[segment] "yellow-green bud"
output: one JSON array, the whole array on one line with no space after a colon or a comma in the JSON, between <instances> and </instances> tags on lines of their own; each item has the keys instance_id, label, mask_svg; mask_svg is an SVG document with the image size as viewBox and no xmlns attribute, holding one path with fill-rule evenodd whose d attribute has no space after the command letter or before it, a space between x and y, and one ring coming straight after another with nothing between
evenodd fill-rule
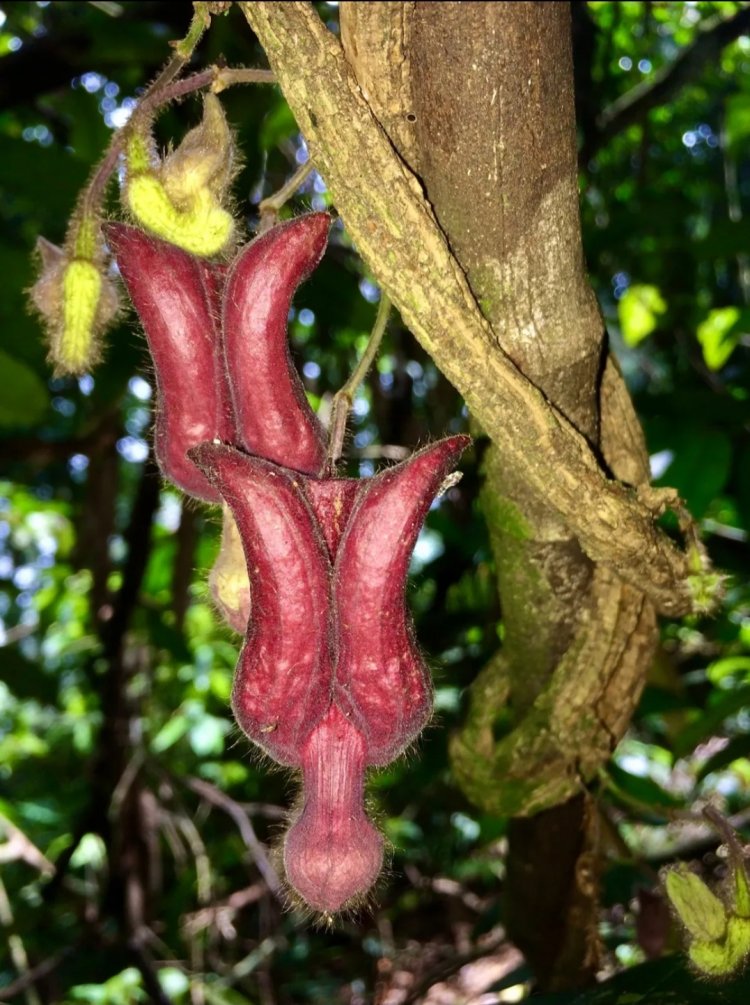
<instances>
[{"instance_id":1,"label":"yellow-green bud","mask_svg":"<svg viewBox=\"0 0 750 1005\"><path fill-rule=\"evenodd\" d=\"M691 935L697 940L712 942L722 939L727 929L727 911L724 904L696 874L692 873L684 864L667 871L665 879L666 892L680 920Z\"/></svg>"},{"instance_id":2,"label":"yellow-green bud","mask_svg":"<svg viewBox=\"0 0 750 1005\"><path fill-rule=\"evenodd\" d=\"M219 253L231 239L234 223L230 214L223 210L213 195L206 188L197 193L191 211L180 211L175 207L161 182L155 175L141 174L131 178L127 187L127 201L131 212L139 224L147 230L195 255L207 257Z\"/></svg>"},{"instance_id":3,"label":"yellow-green bud","mask_svg":"<svg viewBox=\"0 0 750 1005\"><path fill-rule=\"evenodd\" d=\"M727 977L740 968L750 954L750 920L745 918L731 917L728 922L725 937L718 941L695 940L689 948L688 955L694 965L704 974L715 977Z\"/></svg>"},{"instance_id":4,"label":"yellow-green bud","mask_svg":"<svg viewBox=\"0 0 750 1005\"><path fill-rule=\"evenodd\" d=\"M116 288L107 276L101 262L103 255L98 220L85 214L71 229L65 249L59 248L42 238L38 240L37 249L42 265L40 276L30 292L31 299L47 328L50 346L50 359L57 375L81 374L91 367L98 355L98 335L117 313L118 303Z\"/></svg>"},{"instance_id":5,"label":"yellow-green bud","mask_svg":"<svg viewBox=\"0 0 750 1005\"><path fill-rule=\"evenodd\" d=\"M84 372L91 358L96 319L102 291L102 278L96 266L90 261L75 259L66 266L63 275L63 323L56 351L56 359L69 373Z\"/></svg>"},{"instance_id":6,"label":"yellow-green bud","mask_svg":"<svg viewBox=\"0 0 750 1005\"><path fill-rule=\"evenodd\" d=\"M234 173L236 157L232 134L225 117L221 103L215 94L209 93L204 96L203 115L201 123L187 134L177 148L165 158L161 171L161 179L171 199L183 209L182 203L189 203L203 188L208 188L219 201L223 198Z\"/></svg>"},{"instance_id":7,"label":"yellow-green bud","mask_svg":"<svg viewBox=\"0 0 750 1005\"><path fill-rule=\"evenodd\" d=\"M211 256L223 250L231 240L234 228L233 217L221 205L235 169L235 157L233 140L220 103L214 94L207 94L204 100L204 112L202 122L187 134L179 146L158 166L154 166L149 139L137 133L130 138L127 151L128 176L126 195L128 207L138 223L148 231L198 256Z\"/></svg>"}]
</instances>

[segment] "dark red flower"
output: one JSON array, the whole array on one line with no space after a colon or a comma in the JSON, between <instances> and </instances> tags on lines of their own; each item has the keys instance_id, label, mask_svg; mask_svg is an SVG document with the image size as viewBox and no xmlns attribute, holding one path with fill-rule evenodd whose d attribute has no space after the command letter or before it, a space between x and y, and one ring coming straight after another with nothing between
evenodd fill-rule
<instances>
[{"instance_id":1,"label":"dark red flower","mask_svg":"<svg viewBox=\"0 0 750 1005\"><path fill-rule=\"evenodd\" d=\"M251 581L254 610L235 676L233 706L238 722L249 737L279 763L302 770L304 794L301 810L285 838L285 866L290 883L315 909L334 911L373 884L382 863L382 838L363 812L364 769L393 761L415 738L431 715L430 675L419 654L405 600L405 586L411 552L432 499L470 440L462 435L439 441L369 480L314 478L220 444L204 443L188 453L232 510L240 532Z\"/></svg>"},{"instance_id":2,"label":"dark red flower","mask_svg":"<svg viewBox=\"0 0 750 1005\"><path fill-rule=\"evenodd\" d=\"M230 443L294 469L317 474L325 458L324 432L306 399L288 350L287 320L291 299L296 289L318 263L325 249L330 218L317 212L277 226L243 248L229 267L209 264L168 243L149 236L137 228L117 223L107 224L106 235L146 335L154 365L158 395L155 436L155 455L166 477L192 496L212 502L220 502L217 492L185 455L189 448L210 439Z\"/></svg>"}]
</instances>

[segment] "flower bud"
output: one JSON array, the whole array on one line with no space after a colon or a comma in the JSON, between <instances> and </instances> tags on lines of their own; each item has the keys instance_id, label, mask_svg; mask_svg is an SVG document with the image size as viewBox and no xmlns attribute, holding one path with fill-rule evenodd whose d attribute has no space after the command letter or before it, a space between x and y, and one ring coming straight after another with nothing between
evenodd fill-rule
<instances>
[{"instance_id":1,"label":"flower bud","mask_svg":"<svg viewBox=\"0 0 750 1005\"><path fill-rule=\"evenodd\" d=\"M725 937L720 940L710 941L696 939L689 948L688 955L693 964L704 974L715 977L728 977L740 968L750 954L750 919L730 916L727 925Z\"/></svg>"},{"instance_id":2,"label":"flower bud","mask_svg":"<svg viewBox=\"0 0 750 1005\"><path fill-rule=\"evenodd\" d=\"M148 138L136 132L130 139L127 150L128 177L125 191L127 204L136 221L147 230L195 255L207 257L217 254L227 246L233 236L234 222L232 216L221 205L235 170L235 157L233 141L220 104L215 95L210 94L205 97L203 121L187 134L180 145L160 164L155 164Z\"/></svg>"},{"instance_id":3,"label":"flower bud","mask_svg":"<svg viewBox=\"0 0 750 1005\"><path fill-rule=\"evenodd\" d=\"M171 200L181 209L188 209L193 199L206 188L219 200L224 199L236 169L236 156L232 134L225 117L221 103L215 94L207 93L204 98L202 123L187 133L178 147L165 158L161 168L161 180Z\"/></svg>"},{"instance_id":4,"label":"flower bud","mask_svg":"<svg viewBox=\"0 0 750 1005\"><path fill-rule=\"evenodd\" d=\"M83 373L97 360L99 335L117 313L119 305L116 288L107 275L103 263L103 245L101 241L98 221L84 215L63 249L40 237L36 248L42 265L40 276L30 292L31 299L47 328L50 345L50 358L58 375ZM68 244L72 246L72 253L67 250Z\"/></svg>"},{"instance_id":5,"label":"flower bud","mask_svg":"<svg viewBox=\"0 0 750 1005\"><path fill-rule=\"evenodd\" d=\"M222 518L222 533L219 553L209 575L208 583L211 595L222 617L235 631L244 634L247 629L251 605L250 586L242 542L237 525L228 506L224 503Z\"/></svg>"}]
</instances>

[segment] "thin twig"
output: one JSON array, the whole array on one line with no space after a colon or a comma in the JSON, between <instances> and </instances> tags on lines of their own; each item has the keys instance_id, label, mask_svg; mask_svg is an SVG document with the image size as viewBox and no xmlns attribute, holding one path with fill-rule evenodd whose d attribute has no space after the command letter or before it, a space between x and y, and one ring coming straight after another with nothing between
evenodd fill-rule
<instances>
[{"instance_id":1,"label":"thin twig","mask_svg":"<svg viewBox=\"0 0 750 1005\"><path fill-rule=\"evenodd\" d=\"M29 961L23 941L20 935L13 931L14 919L10 903L5 886L0 878L0 922L8 931L7 939L11 959L21 978L26 977L30 971ZM28 1005L41 1005L41 1000L32 982L28 982L24 990Z\"/></svg>"},{"instance_id":2,"label":"thin twig","mask_svg":"<svg viewBox=\"0 0 750 1005\"><path fill-rule=\"evenodd\" d=\"M25 991L31 986L47 977L52 973L70 956L79 951L81 945L77 942L73 945L69 946L30 969L21 977L0 989L0 1001L9 1001Z\"/></svg>"},{"instance_id":3,"label":"thin twig","mask_svg":"<svg viewBox=\"0 0 750 1005\"><path fill-rule=\"evenodd\" d=\"M508 943L506 935L503 933L481 945L476 945L465 952L457 952L449 958L440 961L421 976L401 1001L401 1005L416 1005L435 984L445 981L456 974L466 965L504 950L507 952L508 960L507 973L511 972L523 961L520 953Z\"/></svg>"},{"instance_id":4,"label":"thin twig","mask_svg":"<svg viewBox=\"0 0 750 1005\"><path fill-rule=\"evenodd\" d=\"M336 465L342 454L347 422L357 389L365 377L378 351L390 317L391 301L382 290L376 318L365 350L353 373L334 397L331 412L326 472L330 477L335 471Z\"/></svg>"},{"instance_id":5,"label":"thin twig","mask_svg":"<svg viewBox=\"0 0 750 1005\"><path fill-rule=\"evenodd\" d=\"M259 234L263 234L275 224L280 210L295 193L309 176L313 169L312 161L308 159L289 179L282 187L270 196L262 200L259 205L260 217Z\"/></svg>"},{"instance_id":6,"label":"thin twig","mask_svg":"<svg viewBox=\"0 0 750 1005\"><path fill-rule=\"evenodd\" d=\"M235 822L243 840L253 856L259 871L265 880L270 890L282 901L280 880L269 860L265 848L256 835L252 824L246 813L239 804L213 785L201 779L193 777L187 779L187 786L203 799L227 813Z\"/></svg>"},{"instance_id":7,"label":"thin twig","mask_svg":"<svg viewBox=\"0 0 750 1005\"><path fill-rule=\"evenodd\" d=\"M266 895L266 884L257 882L246 888L234 892L226 899L204 907L199 910L186 915L182 922L184 929L191 935L196 933L213 925L218 928L223 937L227 939L234 938L236 934L231 924L234 915L249 905L256 902Z\"/></svg>"},{"instance_id":8,"label":"thin twig","mask_svg":"<svg viewBox=\"0 0 750 1005\"><path fill-rule=\"evenodd\" d=\"M142 976L144 988L154 1005L173 1005L172 1001L165 993L159 981L157 970L140 938L134 937L128 942L128 947Z\"/></svg>"},{"instance_id":9,"label":"thin twig","mask_svg":"<svg viewBox=\"0 0 750 1005\"><path fill-rule=\"evenodd\" d=\"M204 905L210 901L212 893L212 873L210 861L207 850L193 821L186 814L175 814L175 820L178 830L181 831L187 842L196 864L196 879L198 902Z\"/></svg>"},{"instance_id":10,"label":"thin twig","mask_svg":"<svg viewBox=\"0 0 750 1005\"><path fill-rule=\"evenodd\" d=\"M6 833L8 840L0 846L0 863L21 860L40 871L43 875L52 875L55 871L55 867L34 844L25 833L3 815L0 813L0 828Z\"/></svg>"}]
</instances>

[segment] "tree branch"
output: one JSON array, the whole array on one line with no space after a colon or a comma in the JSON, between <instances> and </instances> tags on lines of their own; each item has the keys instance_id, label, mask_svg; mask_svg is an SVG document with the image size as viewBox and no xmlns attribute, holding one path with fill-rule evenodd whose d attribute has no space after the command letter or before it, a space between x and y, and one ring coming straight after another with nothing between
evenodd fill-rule
<instances>
[{"instance_id":1,"label":"tree branch","mask_svg":"<svg viewBox=\"0 0 750 1005\"><path fill-rule=\"evenodd\" d=\"M633 490L607 479L588 443L520 372L502 350L476 302L415 177L398 156L370 110L348 66L338 39L327 30L309 3L271 1L239 4L262 44L319 169L325 177L343 219L360 253L419 341L458 390L489 435L506 446L529 486L559 512L592 560L610 565L620 577L644 590L663 613L678 616L697 607L696 594L707 589L704 567L696 567L654 524L654 515Z\"/></svg>"},{"instance_id":2,"label":"tree branch","mask_svg":"<svg viewBox=\"0 0 750 1005\"><path fill-rule=\"evenodd\" d=\"M277 874L269 860L264 847L258 838L247 812L229 796L208 782L192 776L187 781L188 787L207 802L221 809L230 816L237 826L244 843L251 853L260 873L271 891L278 897L281 890L281 883Z\"/></svg>"},{"instance_id":3,"label":"tree branch","mask_svg":"<svg viewBox=\"0 0 750 1005\"><path fill-rule=\"evenodd\" d=\"M699 29L694 41L683 49L673 61L663 67L650 79L632 88L606 108L597 118L595 127L582 154L582 161L587 161L604 145L616 135L633 124L642 122L650 110L669 101L682 87L698 78L704 67L715 61L723 48L740 36L750 33L750 8L745 7L729 18L718 17L707 20Z\"/></svg>"}]
</instances>

